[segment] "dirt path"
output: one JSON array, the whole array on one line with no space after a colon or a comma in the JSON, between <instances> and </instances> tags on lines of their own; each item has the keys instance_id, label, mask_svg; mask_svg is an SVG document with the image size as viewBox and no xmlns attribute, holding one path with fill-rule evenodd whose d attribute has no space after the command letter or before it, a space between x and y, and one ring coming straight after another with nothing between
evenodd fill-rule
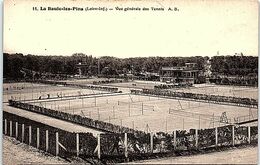
<instances>
[{"instance_id":1,"label":"dirt path","mask_svg":"<svg viewBox=\"0 0 260 165\"><path fill-rule=\"evenodd\" d=\"M102 133L102 132L97 130L86 127L73 123L57 119L47 116L39 114L24 110L12 107L7 105L8 104L3 104L3 107L4 111L18 115L35 121L39 121L44 124L48 125L65 130L71 132L91 132L95 136L100 133Z\"/></svg>"},{"instance_id":2,"label":"dirt path","mask_svg":"<svg viewBox=\"0 0 260 165\"><path fill-rule=\"evenodd\" d=\"M132 164L257 164L258 160L258 147L246 147L248 148L233 149L221 152L217 152L199 155L189 156L174 157L159 159L154 159L142 161L134 162L129 163Z\"/></svg>"},{"instance_id":3,"label":"dirt path","mask_svg":"<svg viewBox=\"0 0 260 165\"><path fill-rule=\"evenodd\" d=\"M3 164L6 165L29 164L27 163L40 164L66 164L69 163L59 157L49 156L47 155L34 148L28 146L28 145L20 143L13 138L5 136L3 136Z\"/></svg>"}]
</instances>

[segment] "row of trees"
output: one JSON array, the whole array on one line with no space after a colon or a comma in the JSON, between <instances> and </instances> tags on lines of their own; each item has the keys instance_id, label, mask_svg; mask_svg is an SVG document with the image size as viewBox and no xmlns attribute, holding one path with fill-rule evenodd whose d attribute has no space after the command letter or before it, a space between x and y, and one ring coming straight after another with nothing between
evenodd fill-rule
<instances>
[{"instance_id":1,"label":"row of trees","mask_svg":"<svg viewBox=\"0 0 260 165\"><path fill-rule=\"evenodd\" d=\"M58 74L73 75L78 74L77 64L82 63L87 67L82 68L82 74L85 75L113 75L126 74L130 72L136 75L141 72L156 72L158 73L161 67L182 66L188 62L192 62L197 63L198 69L204 71L206 64L210 57L203 57L199 56L191 57L147 57L125 58L119 58L107 56L102 57L98 58L90 55L86 55L82 53L77 53L70 56L46 56L15 54L11 54L3 53L4 73L4 78L16 79L23 78L24 74L20 71L24 69L34 71L38 73L47 73ZM235 76L256 75L258 72L258 57L248 56L215 56L210 59L211 63L211 70L213 74L218 75L231 76Z\"/></svg>"},{"instance_id":2,"label":"row of trees","mask_svg":"<svg viewBox=\"0 0 260 165\"><path fill-rule=\"evenodd\" d=\"M211 69L212 73L216 75L231 76L251 76L256 77L258 73L258 57L250 56L242 56L244 55L237 56L233 55L235 56L216 56L212 57L211 62Z\"/></svg>"},{"instance_id":3,"label":"row of trees","mask_svg":"<svg viewBox=\"0 0 260 165\"><path fill-rule=\"evenodd\" d=\"M138 74L142 71L147 72L158 72L162 66L183 66L187 62L197 62L199 69L204 69L204 64L208 57L203 57L199 56L193 57L148 57L126 58L119 58L107 56L102 57L98 58L80 53L74 54L71 56L38 56L32 55L14 54L10 54L4 53L3 57L4 59L4 77L13 79L20 78L24 76L21 71L24 68L37 72L42 73L63 74L72 75L78 74L77 64L81 63L86 65L82 69L82 75L95 75L99 74L108 75L112 75L125 74L130 72L134 74Z\"/></svg>"}]
</instances>

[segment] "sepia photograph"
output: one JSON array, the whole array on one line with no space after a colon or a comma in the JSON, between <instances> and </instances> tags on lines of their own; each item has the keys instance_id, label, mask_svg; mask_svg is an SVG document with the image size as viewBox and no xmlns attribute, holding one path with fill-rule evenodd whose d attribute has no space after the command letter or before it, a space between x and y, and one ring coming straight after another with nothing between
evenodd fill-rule
<instances>
[{"instance_id":1,"label":"sepia photograph","mask_svg":"<svg viewBox=\"0 0 260 165\"><path fill-rule=\"evenodd\" d=\"M3 49L2 126L2 159L4 165L35 164L258 164L258 11L259 5L257 0L126 0L119 1L111 0L92 1L88 0L3 0Z\"/></svg>"}]
</instances>

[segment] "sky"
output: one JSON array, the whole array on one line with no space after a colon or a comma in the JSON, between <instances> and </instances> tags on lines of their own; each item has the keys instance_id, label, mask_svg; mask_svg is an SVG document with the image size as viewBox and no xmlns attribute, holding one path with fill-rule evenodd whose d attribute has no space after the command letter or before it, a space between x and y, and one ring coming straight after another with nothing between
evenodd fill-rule
<instances>
[{"instance_id":1,"label":"sky","mask_svg":"<svg viewBox=\"0 0 260 165\"><path fill-rule=\"evenodd\" d=\"M220 55L231 55L242 52L246 55L258 56L258 0L177 0L169 1L165 0L157 1L105 1L99 2L83 0L64 0L62 4L57 0L4 0L4 31L3 35L4 41L4 52L9 53L18 53L40 55L71 55L74 53L82 53L99 57L104 56L127 57L170 56L216 56L218 51ZM85 9L87 7L104 7L113 8L114 11L33 11L33 7L78 7ZM114 7L146 7L151 9L151 7L164 7L166 11L116 11ZM170 6L172 8L177 7L179 11L167 11Z\"/></svg>"}]
</instances>

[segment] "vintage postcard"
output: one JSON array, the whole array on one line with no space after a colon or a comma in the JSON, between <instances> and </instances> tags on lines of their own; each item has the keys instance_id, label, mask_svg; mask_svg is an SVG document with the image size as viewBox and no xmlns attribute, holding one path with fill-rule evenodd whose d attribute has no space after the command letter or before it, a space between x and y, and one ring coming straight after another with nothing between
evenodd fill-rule
<instances>
[{"instance_id":1,"label":"vintage postcard","mask_svg":"<svg viewBox=\"0 0 260 165\"><path fill-rule=\"evenodd\" d=\"M5 0L3 18L3 122L3 165L30 164L195 164L257 164L258 156L258 1L254 0L126 0L119 1L107 0L99 1L81 0Z\"/></svg>"}]
</instances>

